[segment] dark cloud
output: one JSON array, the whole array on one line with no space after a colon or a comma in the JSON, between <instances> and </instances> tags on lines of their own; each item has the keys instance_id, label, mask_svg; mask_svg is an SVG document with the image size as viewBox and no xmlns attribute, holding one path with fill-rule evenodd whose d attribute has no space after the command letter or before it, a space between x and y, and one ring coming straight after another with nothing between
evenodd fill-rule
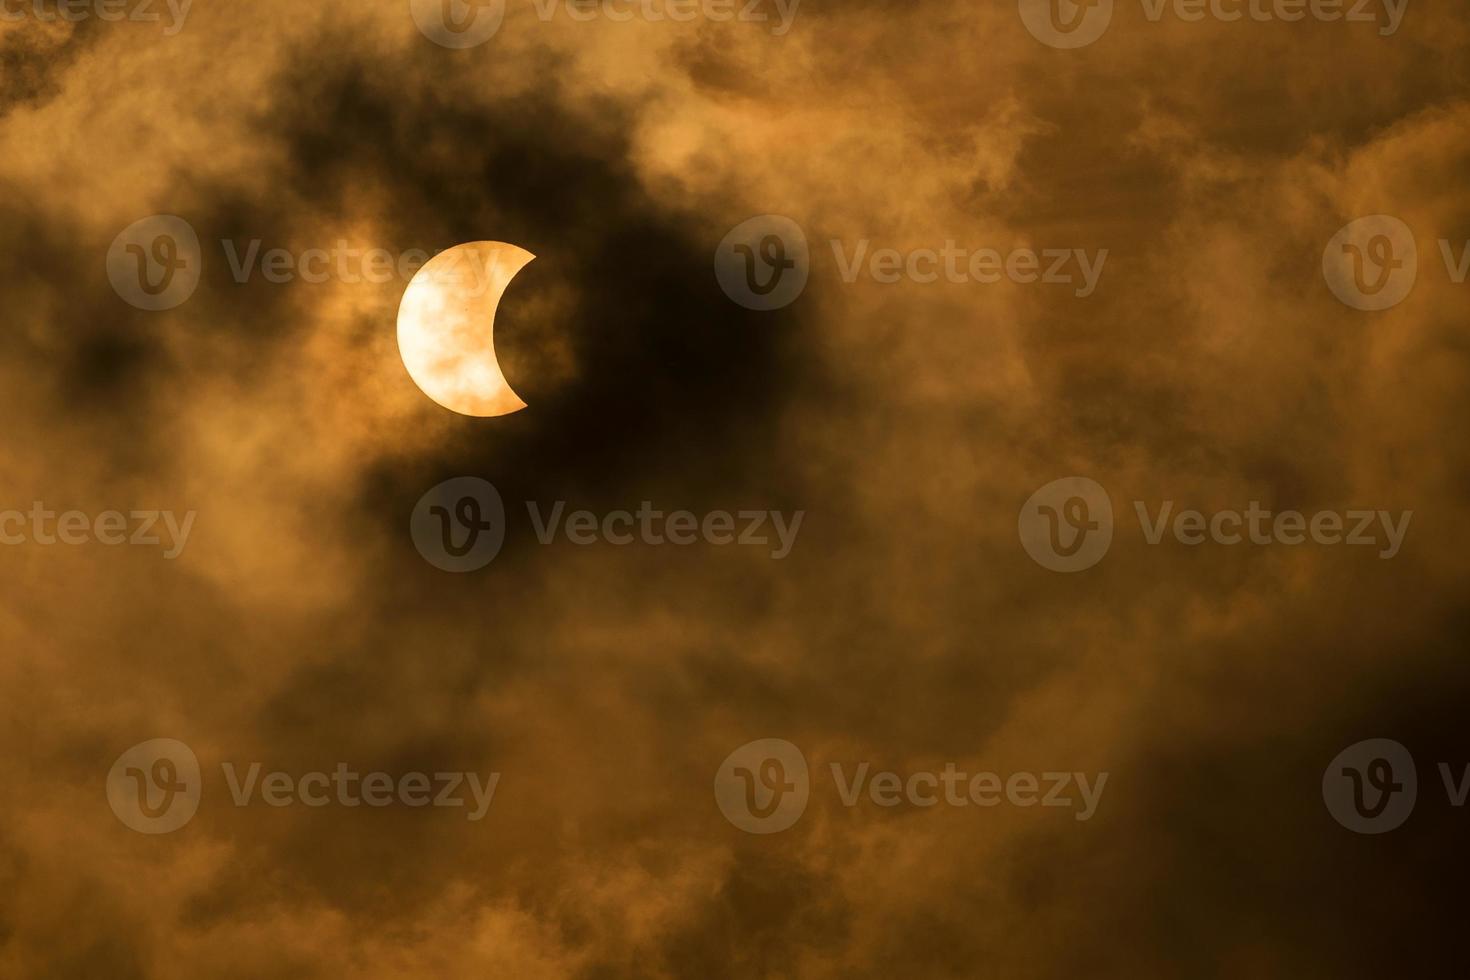
<instances>
[{"instance_id":1,"label":"dark cloud","mask_svg":"<svg viewBox=\"0 0 1470 980\"><path fill-rule=\"evenodd\" d=\"M1432 268L1435 237L1465 235L1464 29L1448 5L1416 6L1396 39L1322 25L1149 24L1124 13L1096 46L1068 54L1036 43L1008 7L811 6L785 39L741 25L541 22L516 4L491 45L450 53L417 34L399 1L316 15L285 3L198 7L178 38L84 27L64 37L25 24L0 36L0 230L6 507L197 509L190 546L174 561L142 548L5 546L0 641L12 802L0 817L0 892L0 949L5 976L948 976L1441 975L1452 956L1456 820L1435 767L1470 762L1454 709L1463 698L1465 452L1450 435L1466 404L1460 287ZM504 296L496 347L528 411L487 421L449 414L418 392L397 355L394 318L405 283L236 281L219 244L430 251L490 238L537 254ZM1392 562L1355 550L1146 545L1133 500L1202 507L1414 509L1405 549ZM798 549L780 562L746 549L539 545L522 504L806 511ZM1043 286L843 282L830 240L872 246L1110 249L1094 296ZM1108 771L1095 818L1036 807L844 807L833 763L882 770ZM501 773L484 821L439 808L231 805L224 764L286 770ZM1375 318L1337 304L1320 278L1323 243L1353 215L1397 212L1418 229L1424 272L1410 302ZM1322 805L1322 770L1343 747L1374 736L1402 740L1418 762L1422 802L1405 828L1380 838L1352 835ZM407 529L414 502L438 481L467 474L494 482L511 516L504 552L480 573L448 576L419 558ZM764 211L792 215L812 242L812 285L777 313L744 311L719 290L711 260L728 228ZM203 805L182 830L151 838L121 825L102 792L108 768L126 747L157 736L188 742L206 771ZM153 212L184 216L205 244L204 279L188 303L162 314L134 310L111 290L104 257L119 230ZM1043 569L1018 546L1017 512L1037 486L1075 472L1112 492L1117 538L1102 564L1078 576ZM720 762L742 743L773 736L799 744L812 770L811 803L790 831L755 837L725 821L710 790Z\"/></svg>"}]
</instances>

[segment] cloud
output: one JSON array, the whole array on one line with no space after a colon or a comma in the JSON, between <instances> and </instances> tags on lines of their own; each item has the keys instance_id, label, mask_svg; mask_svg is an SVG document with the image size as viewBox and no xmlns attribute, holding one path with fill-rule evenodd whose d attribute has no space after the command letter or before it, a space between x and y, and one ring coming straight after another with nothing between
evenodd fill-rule
<instances>
[{"instance_id":1,"label":"cloud","mask_svg":"<svg viewBox=\"0 0 1470 980\"><path fill-rule=\"evenodd\" d=\"M145 548L4 546L0 671L15 802L0 821L0 911L0 972L17 976L951 976L1191 975L1226 967L1256 977L1377 975L1399 954L1377 935L1447 927L1441 905L1412 887L1446 822L1438 810L1368 855L1321 808L1321 767L1349 742L1387 733L1452 760L1463 584L1463 287L1433 265L1437 240L1466 238L1464 30L1448 5L1417 6L1395 39L1328 24L1149 23L1123 13L1097 45L1067 53L1036 43L1009 8L804 4L786 37L743 23L542 20L515 2L490 44L451 52L422 37L401 2L306 10L285 2L198 6L176 38L139 23L3 27L0 199L5 508L197 510L190 546L172 562ZM237 280L228 259L246 249L425 252L486 238L516 243L538 255L507 293L496 329L502 365L531 410L489 422L449 415L420 394L398 360L393 322L404 282ZM1391 562L1326 548L1149 547L1135 524L1134 499L1201 507L1413 509L1404 553ZM865 760L878 770L1109 771L1108 790L1091 822L1043 808L842 807L829 764ZM800 542L782 562L742 548L538 544L523 504L580 509L805 510ZM501 773L484 822L444 808L232 805L221 764L290 771ZM843 280L837 264L862 239L872 248L1108 249L1095 295L1043 284ZM1320 274L1323 245L1350 218L1384 211L1410 223L1426 267L1408 302L1372 317L1335 301ZM1017 545L1018 508L1044 482L1088 474L1113 492L1117 539L1102 565L1074 577L1041 569ZM407 517L427 488L463 474L494 482L511 514L505 551L482 573L447 577L415 554ZM813 770L812 803L791 831L756 838L724 822L710 790L719 762L742 743L778 735L802 747ZM203 805L185 829L155 838L132 832L109 812L103 781L123 749L156 736L185 740L205 768ZM812 245L811 285L790 308L759 314L729 302L712 274L713 251L731 226L764 212L790 215ZM155 212L184 216L202 240L203 280L186 304L153 314L126 305L108 283L105 254L122 228ZM1386 914L1360 901L1376 882L1404 897Z\"/></svg>"}]
</instances>

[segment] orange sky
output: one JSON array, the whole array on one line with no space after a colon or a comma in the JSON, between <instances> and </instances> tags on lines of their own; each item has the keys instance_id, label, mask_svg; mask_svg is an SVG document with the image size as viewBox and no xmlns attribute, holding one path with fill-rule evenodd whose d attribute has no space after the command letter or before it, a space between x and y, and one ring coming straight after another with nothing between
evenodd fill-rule
<instances>
[{"instance_id":1,"label":"orange sky","mask_svg":"<svg viewBox=\"0 0 1470 980\"><path fill-rule=\"evenodd\" d=\"M1037 40L1013 3L767 2L768 19L663 18L509 0L493 37L460 50L434 43L404 1L199 3L157 21L43 20L27 2L0 20L0 419L0 534L5 511L195 513L183 548L22 541L0 545L0 730L11 750L0 764L0 975L20 977L683 977L1324 978L1443 975L1463 863L1436 766L1470 763L1463 732L1468 308L1453 262L1470 240L1470 23L1457 0L1412 0L1399 23L1190 19L1119 0L1097 41L1067 51ZM507 292L495 326L500 366L529 409L495 420L446 412L413 385L396 346L400 257L488 239L536 254ZM225 764L235 771L499 774L483 820L439 808L233 805ZM1400 549L1148 541L1144 525L1167 500L1180 509L1414 513ZM539 541L528 514L565 510L803 513L791 549ZM870 773L1107 773L1095 813L1019 805L846 805L846 779L865 762ZM1323 768L1348 745L1379 736L1402 741L1418 762L1421 803L1409 824L1380 838L1351 834L1323 806ZM504 502L507 536L492 564L464 575L439 571L416 552L409 517L429 488L458 476L490 481ZM731 228L767 213L789 217L809 243L808 285L791 304L765 313L730 302L711 262ZM1038 565L1018 539L1018 514L1038 487L1078 475L1107 489L1115 523L1107 556L1076 574ZM131 747L159 737L186 743L203 773L197 815L169 834L136 833L108 807L109 768ZM134 221L177 215L198 235L201 279L185 303L157 312L129 306L109 279L108 248ZM1324 252L1347 223L1372 214L1399 218L1418 248L1414 288L1388 310L1353 309L1324 280ZM729 821L713 787L731 753L766 738L801 749L811 798L788 830L751 835ZM960 251L1068 255L1072 284L902 274L885 283L855 254ZM321 281L233 273L249 244L332 256ZM359 275L374 248L396 263L382 276Z\"/></svg>"}]
</instances>

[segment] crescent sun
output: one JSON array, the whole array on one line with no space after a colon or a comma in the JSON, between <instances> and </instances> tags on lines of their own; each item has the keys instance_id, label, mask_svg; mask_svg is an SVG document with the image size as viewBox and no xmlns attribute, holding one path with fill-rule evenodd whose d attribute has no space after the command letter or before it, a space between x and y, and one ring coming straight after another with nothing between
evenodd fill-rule
<instances>
[{"instance_id":1,"label":"crescent sun","mask_svg":"<svg viewBox=\"0 0 1470 980\"><path fill-rule=\"evenodd\" d=\"M527 407L511 387L498 362L494 346L494 319L502 297L511 280L536 256L519 246L499 242L483 241L458 245L435 256L416 273L405 290L398 312L397 335L401 357L412 379L426 395L441 406L469 417L495 417L511 414Z\"/></svg>"}]
</instances>

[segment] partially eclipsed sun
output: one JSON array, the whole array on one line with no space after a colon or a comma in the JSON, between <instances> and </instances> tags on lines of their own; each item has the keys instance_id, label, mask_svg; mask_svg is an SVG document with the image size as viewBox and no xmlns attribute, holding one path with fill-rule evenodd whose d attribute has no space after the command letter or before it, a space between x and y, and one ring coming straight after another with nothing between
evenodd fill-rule
<instances>
[{"instance_id":1,"label":"partially eclipsed sun","mask_svg":"<svg viewBox=\"0 0 1470 980\"><path fill-rule=\"evenodd\" d=\"M527 407L510 385L500 367L494 347L494 320L501 298L513 277L536 257L516 245L485 241L462 244L437 255L422 267L407 286L398 312L397 331L400 355L413 381L436 403L457 413L478 417L505 416Z\"/></svg>"}]
</instances>

